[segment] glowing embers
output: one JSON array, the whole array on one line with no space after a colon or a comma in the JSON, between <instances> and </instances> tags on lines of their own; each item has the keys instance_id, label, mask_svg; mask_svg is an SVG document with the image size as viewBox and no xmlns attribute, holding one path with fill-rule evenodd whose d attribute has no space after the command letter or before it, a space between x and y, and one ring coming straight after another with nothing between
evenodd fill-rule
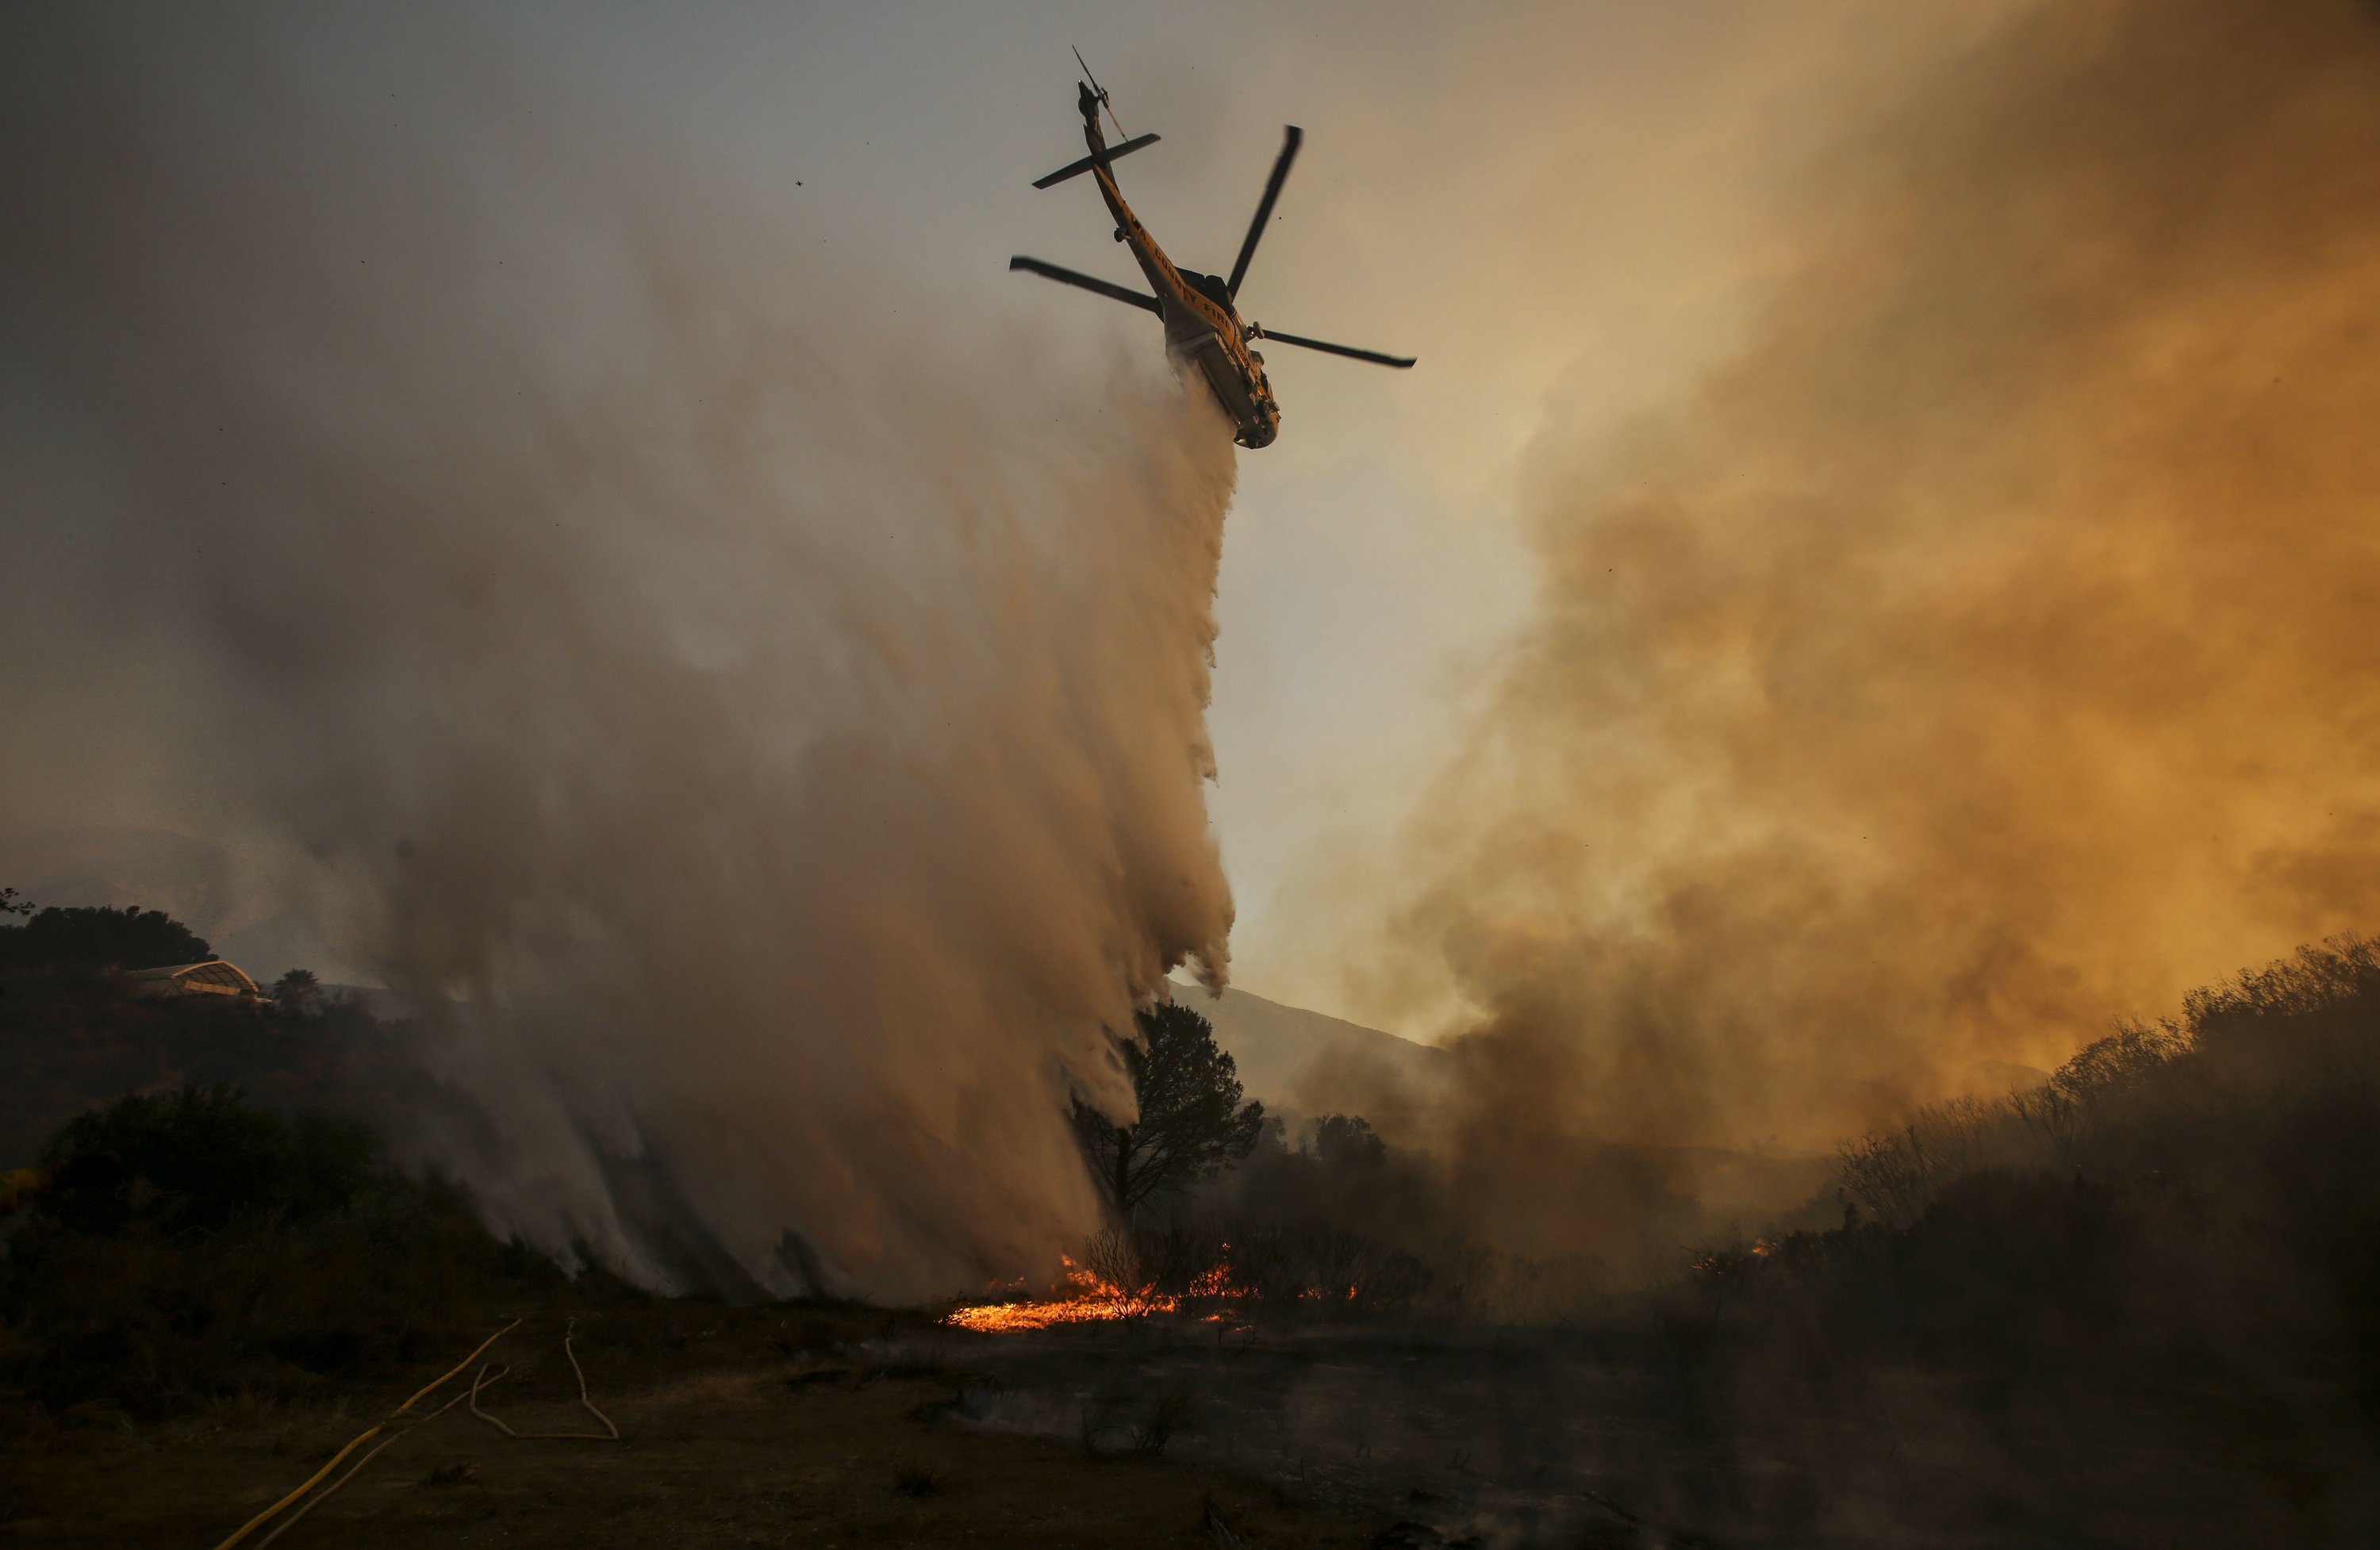
<instances>
[{"instance_id":1,"label":"glowing embers","mask_svg":"<svg viewBox=\"0 0 2380 1550\"><path fill-rule=\"evenodd\" d=\"M944 1317L945 1325L982 1332L1013 1332L1048 1328L1056 1325L1124 1320L1178 1311L1179 1300L1159 1293L1153 1286L1131 1291L1065 1259L1066 1279L1072 1294L1049 1301L1000 1302L962 1306Z\"/></svg>"},{"instance_id":2,"label":"glowing embers","mask_svg":"<svg viewBox=\"0 0 2380 1550\"><path fill-rule=\"evenodd\" d=\"M1162 1292L1153 1283L1133 1290L1065 1259L1067 1294L1048 1300L1002 1301L963 1305L945 1316L942 1323L955 1327L986 1333L1010 1333L1044 1329L1062 1325L1112 1322L1178 1314L1195 1305L1249 1297L1252 1290L1233 1282L1229 1264L1220 1265L1197 1275L1180 1297ZM1211 1313L1205 1321L1219 1322L1223 1315Z\"/></svg>"}]
</instances>

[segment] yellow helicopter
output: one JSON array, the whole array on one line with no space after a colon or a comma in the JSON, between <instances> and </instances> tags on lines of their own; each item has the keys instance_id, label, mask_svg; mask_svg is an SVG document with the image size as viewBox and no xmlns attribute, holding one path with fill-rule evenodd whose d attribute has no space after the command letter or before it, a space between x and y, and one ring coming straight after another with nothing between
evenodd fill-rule
<instances>
[{"instance_id":1,"label":"yellow helicopter","mask_svg":"<svg viewBox=\"0 0 2380 1550\"><path fill-rule=\"evenodd\" d=\"M1267 340L1398 369L1412 368L1416 360L1272 331L1241 318L1234 306L1243 281L1302 141L1302 130L1291 125L1253 220L1228 279L1182 269L1172 263L1127 206L1112 176L1112 162L1160 140L1154 132L1108 146L1099 118L1103 107L1121 136L1126 134L1109 100L1076 51L1085 79L1078 86L1078 105L1090 154L1033 183L1043 189L1087 172L1093 176L1115 222L1114 238L1129 245L1154 294L1148 295L1030 257L1014 256L1008 266L1087 290L1156 314L1165 325L1167 349L1177 359L1195 363L1235 427L1235 442L1251 450L1269 445L1277 437L1281 415L1265 373L1263 359L1249 342Z\"/></svg>"}]
</instances>

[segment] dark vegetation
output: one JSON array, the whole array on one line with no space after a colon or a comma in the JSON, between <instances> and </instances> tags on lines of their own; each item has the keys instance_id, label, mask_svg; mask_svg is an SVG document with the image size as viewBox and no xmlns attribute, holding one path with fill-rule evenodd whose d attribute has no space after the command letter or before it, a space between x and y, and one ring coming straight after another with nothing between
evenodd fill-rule
<instances>
[{"instance_id":1,"label":"dark vegetation","mask_svg":"<svg viewBox=\"0 0 2380 1550\"><path fill-rule=\"evenodd\" d=\"M1393 1154L1362 1117L1325 1116L1291 1145L1284 1124L1245 1097L1232 1058L1218 1047L1208 1021L1188 1008L1161 1002L1138 1016L1139 1041L1123 1050L1141 1108L1137 1124L1120 1128L1077 1098L1072 1115L1088 1165L1112 1212L1111 1223L1087 1249L1087 1266L1113 1286L1180 1296L1214 1284L1219 1270L1244 1304L1353 1313L1408 1308L1439 1278L1414 1253L1397 1245L1417 1226L1416 1206L1436 1193L1418 1159Z\"/></svg>"},{"instance_id":2,"label":"dark vegetation","mask_svg":"<svg viewBox=\"0 0 2380 1550\"><path fill-rule=\"evenodd\" d=\"M1691 1508L1694 1520L1761 1543L2368 1544L2380 1509L2380 947L2345 939L2193 996L2173 1021L2122 1028L2076 1055L2042 1091L1937 1108L1843 1146L1828 1225L1709 1253L1653 1290L1578 1310L1579 1340L1648 1378L1649 1412L1675 1447L1642 1461L1639 1487Z\"/></svg>"},{"instance_id":3,"label":"dark vegetation","mask_svg":"<svg viewBox=\"0 0 2380 1550\"><path fill-rule=\"evenodd\" d=\"M1111 1285L1176 1297L1216 1287L1220 1271L1240 1308L1348 1316L1423 1312L1457 1316L1534 1317L1605 1284L1604 1262L1588 1253L1529 1256L1491 1245L1477 1209L1478 1184L1438 1158L1390 1144L1364 1117L1330 1113L1292 1129L1244 1097L1232 1056L1217 1047L1210 1023L1185 1007L1161 1003L1140 1015L1140 1041L1123 1051L1142 1111L1137 1125L1120 1128L1077 1099L1073 1115L1087 1164L1110 1207L1110 1223L1086 1249L1086 1266ZM1624 1173L1632 1199L1661 1187L1661 1164L1621 1156L1621 1149L1555 1140L1539 1147L1548 1175L1593 1195Z\"/></svg>"},{"instance_id":4,"label":"dark vegetation","mask_svg":"<svg viewBox=\"0 0 2380 1550\"><path fill-rule=\"evenodd\" d=\"M310 975L285 976L272 1002L225 996L135 997L118 972L206 960L209 944L160 911L47 908L0 934L0 1172L13 1171L4 1197L18 1207L0 1222L0 1403L30 1401L54 1411L98 1405L152 1416L229 1395L304 1397L415 1362L479 1326L490 1300L560 1294L564 1280L545 1260L491 1240L458 1188L388 1167L360 1115L362 1095L386 1089L388 1032L353 1004L324 999Z\"/></svg>"},{"instance_id":5,"label":"dark vegetation","mask_svg":"<svg viewBox=\"0 0 2380 1550\"><path fill-rule=\"evenodd\" d=\"M14 902L14 890L9 890L10 914L30 914L23 925L0 925L0 972L78 968L134 970L189 963L213 958L207 942L163 912L128 906L119 911L106 908L47 908L33 912Z\"/></svg>"},{"instance_id":6,"label":"dark vegetation","mask_svg":"<svg viewBox=\"0 0 2380 1550\"><path fill-rule=\"evenodd\" d=\"M0 975L0 1169L25 1164L51 1133L76 1115L125 1095L183 1085L240 1084L265 1107L311 1106L368 1119L367 1103L407 1078L394 1054L394 1035L353 1003L310 992L261 1003L226 996L137 997L117 975L86 962L36 961L1 971Z\"/></svg>"},{"instance_id":7,"label":"dark vegetation","mask_svg":"<svg viewBox=\"0 0 2380 1550\"><path fill-rule=\"evenodd\" d=\"M1268 1121L1239 1165L1207 1186L1111 1226L1090 1247L1087 1265L1106 1281L1177 1297L1214 1286L1219 1269L1242 1310L1353 1316L1459 1305L1474 1285L1473 1260L1439 1224L1440 1191L1425 1160L1389 1147L1362 1118L1330 1115L1310 1124L1293 1144L1281 1121Z\"/></svg>"},{"instance_id":8,"label":"dark vegetation","mask_svg":"<svg viewBox=\"0 0 2380 1550\"><path fill-rule=\"evenodd\" d=\"M543 1259L490 1239L456 1189L382 1167L370 1134L350 1121L257 1109L228 1087L189 1087L127 1097L62 1127L39 1156L50 1185L9 1228L0 1260L0 1390L55 1410L100 1404L152 1416L228 1395L321 1395L449 1350L483 1322L491 1300L558 1293L562 1277Z\"/></svg>"},{"instance_id":9,"label":"dark vegetation","mask_svg":"<svg viewBox=\"0 0 2380 1550\"><path fill-rule=\"evenodd\" d=\"M1076 1096L1071 1117L1087 1159L1111 1208L1127 1218L1154 1196L1183 1193L1249 1154L1264 1123L1263 1106L1244 1099L1234 1060L1218 1047L1208 1020L1184 1006L1160 1002L1137 1014L1137 1041L1124 1043L1120 1050L1138 1100L1139 1115L1133 1125L1120 1126Z\"/></svg>"},{"instance_id":10,"label":"dark vegetation","mask_svg":"<svg viewBox=\"0 0 2380 1550\"><path fill-rule=\"evenodd\" d=\"M2380 945L2348 939L2191 996L2180 1019L2123 1029L2080 1052L2039 1092L1936 1108L1843 1148L1840 1226L1706 1258L1689 1280L1732 1335L1788 1341L1813 1360L1863 1356L1915 1360L1987 1374L1998 1386L2055 1386L2082 1379L2336 1388L2367 1418L2380 1421Z\"/></svg>"}]
</instances>

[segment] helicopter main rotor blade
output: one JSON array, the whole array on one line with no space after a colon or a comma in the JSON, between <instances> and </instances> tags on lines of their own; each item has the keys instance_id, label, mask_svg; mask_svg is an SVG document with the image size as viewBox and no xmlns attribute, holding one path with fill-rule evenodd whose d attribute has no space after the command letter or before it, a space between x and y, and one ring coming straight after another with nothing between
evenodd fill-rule
<instances>
[{"instance_id":1,"label":"helicopter main rotor blade","mask_svg":"<svg viewBox=\"0 0 2380 1550\"><path fill-rule=\"evenodd\" d=\"M1073 285L1160 316L1162 311L1156 298L1100 279L1028 257L1015 256L1010 261L1009 270L1028 272L1062 284Z\"/></svg>"},{"instance_id":2,"label":"helicopter main rotor blade","mask_svg":"<svg viewBox=\"0 0 2380 1550\"><path fill-rule=\"evenodd\" d=\"M1266 341L1277 342L1396 369L1409 369L1416 364L1417 357L1401 357L1380 353L1277 332L1258 327L1254 336Z\"/></svg>"},{"instance_id":3,"label":"helicopter main rotor blade","mask_svg":"<svg viewBox=\"0 0 2380 1550\"><path fill-rule=\"evenodd\" d=\"M1253 221L1226 283L1226 291L1234 301L1257 248L1302 142L1302 129L1295 126L1287 126L1285 131L1285 142L1273 168Z\"/></svg>"}]
</instances>

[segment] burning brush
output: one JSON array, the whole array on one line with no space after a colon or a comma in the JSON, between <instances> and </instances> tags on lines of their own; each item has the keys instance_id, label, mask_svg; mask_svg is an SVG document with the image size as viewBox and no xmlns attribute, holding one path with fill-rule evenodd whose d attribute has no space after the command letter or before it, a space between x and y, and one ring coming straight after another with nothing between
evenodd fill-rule
<instances>
[{"instance_id":1,"label":"burning brush","mask_svg":"<svg viewBox=\"0 0 2380 1550\"><path fill-rule=\"evenodd\" d=\"M1179 1312L1181 1300L1160 1292L1153 1283L1133 1290L1078 1265L1070 1257L1064 1259L1066 1293L1048 1300L1000 1301L961 1305L941 1321L955 1327L988 1333L1008 1333L1048 1328L1056 1325L1118 1321Z\"/></svg>"},{"instance_id":2,"label":"burning brush","mask_svg":"<svg viewBox=\"0 0 2380 1550\"><path fill-rule=\"evenodd\" d=\"M960 1305L941 1321L947 1326L983 1333L1017 1333L1066 1325L1117 1322L1162 1315L1201 1314L1206 1323L1224 1322L1231 1305L1257 1296L1257 1289L1236 1279L1228 1260L1196 1274L1179 1294L1164 1292L1155 1281L1141 1283L1135 1275L1098 1272L1066 1257L1063 1281L1048 1300L1017 1296L1017 1286L1008 1287L1005 1298ZM1342 1290L1307 1288L1294 1294L1298 1302L1355 1302L1361 1290L1350 1285Z\"/></svg>"}]
</instances>

